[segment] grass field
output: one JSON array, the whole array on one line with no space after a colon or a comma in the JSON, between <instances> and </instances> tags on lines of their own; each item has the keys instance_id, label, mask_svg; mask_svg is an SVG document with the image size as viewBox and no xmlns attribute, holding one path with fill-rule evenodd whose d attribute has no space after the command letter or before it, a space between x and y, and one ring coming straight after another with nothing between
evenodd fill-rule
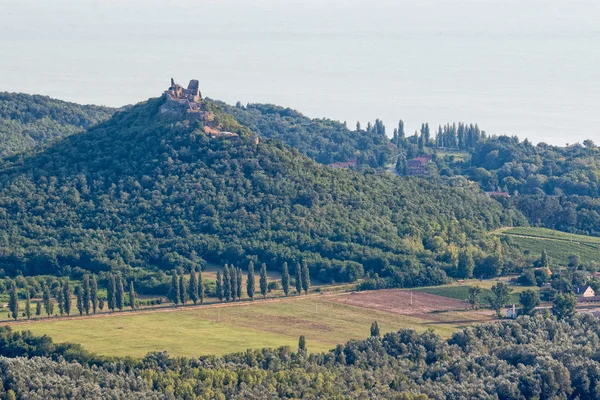
<instances>
[{"instance_id":1,"label":"grass field","mask_svg":"<svg viewBox=\"0 0 600 400\"><path fill-rule=\"evenodd\" d=\"M345 304L335 300L346 295L331 296L315 295L304 298L264 303L259 301L249 304L219 307L182 308L172 311L114 315L91 318L52 320L14 325L15 329L30 330L36 334L48 334L57 342L69 341L82 344L86 349L101 354L123 356L142 356L151 351L165 351L178 356L196 356L208 354L221 354L242 351L248 348L276 347L286 345L296 348L299 335L306 335L309 351L326 351L352 338L361 339L368 337L370 324L377 319L382 332L397 330L401 328L413 328L421 331L431 328L445 337L463 326L489 319L487 314L456 311L431 314L403 315L397 313Z\"/></svg>"},{"instance_id":2,"label":"grass field","mask_svg":"<svg viewBox=\"0 0 600 400\"><path fill-rule=\"evenodd\" d=\"M501 229L495 232L495 234L509 236L513 244L536 255L541 254L545 249L552 261L562 265L567 265L569 256L572 255L579 255L582 262L596 261L600 260L600 237L596 237L572 234L543 228L518 228Z\"/></svg>"},{"instance_id":3,"label":"grass field","mask_svg":"<svg viewBox=\"0 0 600 400\"><path fill-rule=\"evenodd\" d=\"M456 282L446 285L433 287L429 287L416 289L416 291L466 301L468 298L468 292L470 287L475 286L479 286L482 290L480 296L480 303L485 305L485 299L491 295L491 287L498 282L495 280L482 280L470 279L463 282ZM526 289L539 290L539 287L535 286L511 286L512 291L511 298L511 302L515 303L519 303L519 294ZM502 281L508 281L511 277L504 277Z\"/></svg>"}]
</instances>

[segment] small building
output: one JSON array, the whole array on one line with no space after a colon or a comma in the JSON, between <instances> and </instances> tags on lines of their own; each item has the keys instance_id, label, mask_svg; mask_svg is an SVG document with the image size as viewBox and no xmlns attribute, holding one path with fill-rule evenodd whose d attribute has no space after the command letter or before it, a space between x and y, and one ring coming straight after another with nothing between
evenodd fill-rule
<instances>
[{"instance_id":1,"label":"small building","mask_svg":"<svg viewBox=\"0 0 600 400\"><path fill-rule=\"evenodd\" d=\"M407 175L414 175L421 176L428 175L428 170L426 166L432 161L432 157L429 155L423 155L425 156L418 157L407 161Z\"/></svg>"},{"instance_id":2,"label":"small building","mask_svg":"<svg viewBox=\"0 0 600 400\"><path fill-rule=\"evenodd\" d=\"M519 309L516 309L516 307L514 303L512 306L513 307L506 310L506 317L509 318L513 319L517 318Z\"/></svg>"},{"instance_id":3,"label":"small building","mask_svg":"<svg viewBox=\"0 0 600 400\"><path fill-rule=\"evenodd\" d=\"M590 285L584 285L583 286L579 286L575 289L575 293L578 297L589 298L594 297L596 296L595 292Z\"/></svg>"}]
</instances>

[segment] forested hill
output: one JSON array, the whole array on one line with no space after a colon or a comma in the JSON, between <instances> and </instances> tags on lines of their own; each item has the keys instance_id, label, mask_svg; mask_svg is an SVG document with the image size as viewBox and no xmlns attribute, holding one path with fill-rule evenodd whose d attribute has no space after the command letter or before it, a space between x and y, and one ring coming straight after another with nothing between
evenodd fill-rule
<instances>
[{"instance_id":1,"label":"forested hill","mask_svg":"<svg viewBox=\"0 0 600 400\"><path fill-rule=\"evenodd\" d=\"M264 137L278 139L297 149L302 153L322 164L328 164L356 159L359 164L369 165L373 167L382 167L392 161L392 147L384 131L373 129L364 130L360 129L351 131L343 123L327 119L312 119L295 110L268 104L252 104L231 106L221 102L217 102L225 111L232 114L241 123Z\"/></svg>"},{"instance_id":2,"label":"forested hill","mask_svg":"<svg viewBox=\"0 0 600 400\"><path fill-rule=\"evenodd\" d=\"M0 267L8 272L68 274L72 267L82 267L93 271L133 267L170 269L179 267L187 269L201 258L245 267L248 261L265 262L271 269L279 269L284 262L307 262L314 276L327 281L352 281L367 271L394 278L397 285L437 282L444 280L443 268L453 269L460 249L471 245L475 250L476 261L499 251L497 240L486 235L486 230L524 222L523 217L469 188L453 187L423 180L371 175L324 167L280 142L261 141L258 145L231 116L215 108L215 121L229 131L243 133L240 139L209 139L199 122L161 118L158 111L163 99L152 99L116 114L109 120L82 134L67 137L44 151L0 160Z\"/></svg>"},{"instance_id":3,"label":"forested hill","mask_svg":"<svg viewBox=\"0 0 600 400\"><path fill-rule=\"evenodd\" d=\"M14 93L0 92L0 157L29 149L39 144L80 132L98 123L106 120L114 113L114 109L106 107L91 105L81 105L58 100L45 96Z\"/></svg>"}]
</instances>

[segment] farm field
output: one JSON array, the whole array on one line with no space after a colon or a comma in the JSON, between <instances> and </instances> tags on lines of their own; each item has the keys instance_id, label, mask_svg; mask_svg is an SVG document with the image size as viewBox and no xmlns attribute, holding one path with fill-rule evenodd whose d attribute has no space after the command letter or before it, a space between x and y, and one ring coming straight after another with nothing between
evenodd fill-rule
<instances>
[{"instance_id":1,"label":"farm field","mask_svg":"<svg viewBox=\"0 0 600 400\"><path fill-rule=\"evenodd\" d=\"M466 301L468 297L469 288L473 286L479 286L482 290L479 298L481 304L485 304L485 299L492 294L491 287L499 281L509 281L512 277L504 277L496 281L492 279L485 280L469 279L462 282L454 282L450 284L441 286L419 288L414 290L416 291L459 300ZM514 303L519 303L519 294L526 289L539 290L539 287L535 286L515 286L511 285L512 292L510 301Z\"/></svg>"},{"instance_id":2,"label":"farm field","mask_svg":"<svg viewBox=\"0 0 600 400\"><path fill-rule=\"evenodd\" d=\"M582 262L600 261L600 238L589 236L572 234L543 228L520 228L501 229L494 232L496 234L510 237L513 244L524 250L529 250L532 254L539 255L545 249L552 261L562 265L567 265L569 256L574 254L579 255Z\"/></svg>"},{"instance_id":3,"label":"farm field","mask_svg":"<svg viewBox=\"0 0 600 400\"><path fill-rule=\"evenodd\" d=\"M152 351L166 351L175 356L197 356L209 354L223 354L242 351L248 348L276 347L286 345L295 348L300 335L306 335L309 351L313 352L330 350L339 343L368 336L371 323L377 319L382 333L403 328L412 328L421 331L431 328L443 336L449 336L456 330L470 324L490 320L492 313L465 311L466 303L424 293L415 293L412 307L408 301L410 294L405 290L387 290L346 295L317 295L264 302L246 303L193 307L136 313L126 313L83 318L48 320L12 325L14 329L31 331L36 334L48 334L57 342L73 342L82 344L88 350L101 354L119 356L142 356Z\"/></svg>"}]
</instances>

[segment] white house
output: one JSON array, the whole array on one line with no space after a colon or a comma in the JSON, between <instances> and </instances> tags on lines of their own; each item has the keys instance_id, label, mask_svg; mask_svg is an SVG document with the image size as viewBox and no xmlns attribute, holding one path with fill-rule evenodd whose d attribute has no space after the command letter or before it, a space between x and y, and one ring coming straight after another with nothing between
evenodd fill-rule
<instances>
[{"instance_id":1,"label":"white house","mask_svg":"<svg viewBox=\"0 0 600 400\"><path fill-rule=\"evenodd\" d=\"M584 286L580 286L575 289L575 294L580 297L586 298L595 296L595 291L588 285L582 285Z\"/></svg>"},{"instance_id":2,"label":"white house","mask_svg":"<svg viewBox=\"0 0 600 400\"><path fill-rule=\"evenodd\" d=\"M514 305L513 303L512 308L506 310L506 317L509 318L513 319L517 318L518 314L518 310L516 308L515 303Z\"/></svg>"}]
</instances>

